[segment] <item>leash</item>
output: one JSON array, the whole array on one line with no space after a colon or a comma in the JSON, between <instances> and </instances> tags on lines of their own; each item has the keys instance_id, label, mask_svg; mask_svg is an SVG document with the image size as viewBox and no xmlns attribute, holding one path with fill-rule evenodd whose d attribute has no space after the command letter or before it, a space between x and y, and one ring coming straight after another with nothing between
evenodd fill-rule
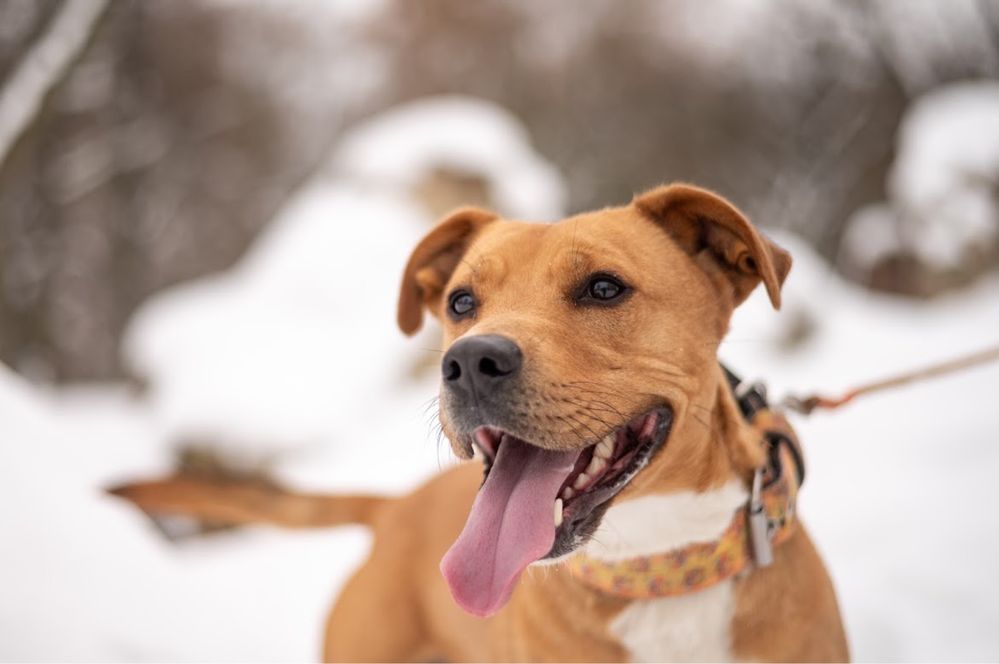
<instances>
[{"instance_id":1,"label":"leash","mask_svg":"<svg viewBox=\"0 0 999 664\"><path fill-rule=\"evenodd\" d=\"M763 501L764 489L784 474L789 460L794 467L795 475L787 511L793 514L796 493L805 479L805 468L802 450L793 429L782 414L786 410L808 416L817 409L835 410L861 396L930 379L999 360L999 344L982 350L943 362L860 385L837 398L831 398L816 394L805 398L788 396L774 408L768 402L766 387L763 383L744 381L723 364L721 365L739 408L745 420L760 430L767 453L767 463L755 471L747 514L749 541L755 563L760 567L767 567L773 560L772 552L777 526L785 526L782 521L777 523L767 516Z\"/></svg>"},{"instance_id":2,"label":"leash","mask_svg":"<svg viewBox=\"0 0 999 664\"><path fill-rule=\"evenodd\" d=\"M816 409L834 410L852 401L861 396L941 376L999 360L999 345L983 350L915 370L863 384L848 391L839 397L833 398L815 394L803 398L792 395L785 397L779 405L784 408L806 416L811 415Z\"/></svg>"}]
</instances>

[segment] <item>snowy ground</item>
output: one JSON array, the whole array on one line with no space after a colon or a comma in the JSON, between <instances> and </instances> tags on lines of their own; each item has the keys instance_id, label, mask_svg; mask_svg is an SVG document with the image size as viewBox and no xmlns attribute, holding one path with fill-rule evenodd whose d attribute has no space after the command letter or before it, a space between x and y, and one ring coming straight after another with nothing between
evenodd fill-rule
<instances>
[{"instance_id":1,"label":"snowy ground","mask_svg":"<svg viewBox=\"0 0 999 664\"><path fill-rule=\"evenodd\" d=\"M831 569L845 613L857 660L993 660L999 657L999 638L992 629L999 617L999 572L993 564L999 555L999 531L990 507L999 504L999 486L994 480L999 467L999 363L965 373L864 398L837 411L794 420L805 447L810 472L802 496L802 513ZM868 293L838 281L804 246L781 237L796 258L786 291L785 317L807 310L819 325L815 339L791 355L774 352L775 318L766 313L766 302L759 292L738 316L720 355L747 376L765 377L774 396L820 390L834 396L857 383L913 368L999 343L999 278L993 276L966 292L925 305Z\"/></svg>"},{"instance_id":2,"label":"snowy ground","mask_svg":"<svg viewBox=\"0 0 999 664\"><path fill-rule=\"evenodd\" d=\"M432 369L440 346L432 330L408 341L393 326L395 290L406 253L431 222L390 167L393 159L417 169L456 163L487 178L499 206L524 217L556 217L564 199L559 185L506 115L480 103L449 99L363 127L283 211L249 254L231 271L158 296L136 316L129 336L128 357L152 382L142 399L109 385L52 392L29 385L0 365L0 557L0 659L289 661L316 659L324 615L339 585L364 556L369 536L360 527L293 533L257 528L173 546L165 542L142 516L101 494L101 486L167 469L173 444L184 438L210 439L232 458L253 464L270 460L282 480L307 488L406 490L450 461L431 431L426 407L436 388ZM999 570L999 536L989 506L999 504L998 365L860 401L842 410L797 422L810 465L801 508L837 584L857 660L983 660L999 658ZM839 281L795 238L780 238L796 257L779 316L758 293L738 314L721 356L742 374L766 378L774 395L820 388L833 393L858 382L999 342L999 278L993 277L964 292L928 304L869 294ZM810 320L816 332L793 351L779 350L789 327ZM427 137L430 125L452 127L431 141L405 141L405 135ZM535 173L512 191L504 173ZM347 151L364 172L343 172ZM377 145L394 135L392 160Z\"/></svg>"}]
</instances>

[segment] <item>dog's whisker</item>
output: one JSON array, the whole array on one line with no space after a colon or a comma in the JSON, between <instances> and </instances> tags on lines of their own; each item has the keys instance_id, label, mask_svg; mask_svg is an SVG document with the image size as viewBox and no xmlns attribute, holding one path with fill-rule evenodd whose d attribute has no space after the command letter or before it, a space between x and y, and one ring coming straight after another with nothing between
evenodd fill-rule
<instances>
[{"instance_id":1,"label":"dog's whisker","mask_svg":"<svg viewBox=\"0 0 999 664\"><path fill-rule=\"evenodd\" d=\"M593 436L592 441L599 441L602 437L595 432L591 427L584 422L582 422L572 415L568 415L572 421L577 422L584 428Z\"/></svg>"},{"instance_id":2,"label":"dog's whisker","mask_svg":"<svg viewBox=\"0 0 999 664\"><path fill-rule=\"evenodd\" d=\"M624 419L624 416L615 408L604 402L598 401L588 401L570 398L565 396L562 400L567 403L581 407L588 411L601 412L616 415Z\"/></svg>"},{"instance_id":3,"label":"dog's whisker","mask_svg":"<svg viewBox=\"0 0 999 664\"><path fill-rule=\"evenodd\" d=\"M572 398L603 406L612 410L619 415L623 415L620 410L605 399L609 399L614 400L615 395L597 391L579 390L575 390L566 398Z\"/></svg>"},{"instance_id":4,"label":"dog's whisker","mask_svg":"<svg viewBox=\"0 0 999 664\"><path fill-rule=\"evenodd\" d=\"M439 405L439 397L433 397L424 405L423 410L423 414L438 415L439 413L438 407Z\"/></svg>"},{"instance_id":5,"label":"dog's whisker","mask_svg":"<svg viewBox=\"0 0 999 664\"><path fill-rule=\"evenodd\" d=\"M710 432L712 428L706 421L692 413L691 418Z\"/></svg>"},{"instance_id":6,"label":"dog's whisker","mask_svg":"<svg viewBox=\"0 0 999 664\"><path fill-rule=\"evenodd\" d=\"M577 444L585 444L587 440L578 430L581 426L579 422L573 418L569 418L565 416L560 416L556 415L555 419L559 420L569 427L568 433L572 434L575 438Z\"/></svg>"},{"instance_id":7,"label":"dog's whisker","mask_svg":"<svg viewBox=\"0 0 999 664\"><path fill-rule=\"evenodd\" d=\"M588 409L581 406L579 410L573 412L577 417L596 425L605 430L614 429L622 423L623 418L616 418L613 422L604 417L593 409ZM603 411L605 412L609 414L609 411Z\"/></svg>"}]
</instances>

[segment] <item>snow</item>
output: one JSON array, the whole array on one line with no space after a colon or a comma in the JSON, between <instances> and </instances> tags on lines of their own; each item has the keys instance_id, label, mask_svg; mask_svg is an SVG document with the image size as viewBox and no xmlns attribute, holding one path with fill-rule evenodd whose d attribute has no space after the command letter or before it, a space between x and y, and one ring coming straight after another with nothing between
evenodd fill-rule
<instances>
[{"instance_id":1,"label":"snow","mask_svg":"<svg viewBox=\"0 0 999 664\"><path fill-rule=\"evenodd\" d=\"M102 487L127 477L146 476L166 469L165 449L143 407L118 390L105 388L52 395L30 386L0 365L0 402L3 406L3 435L0 439L0 480L5 494L0 523L4 543L0 576L3 598L0 604L0 659L24 661L247 660L314 660L321 633L321 620L332 593L363 556L370 537L359 528L303 533L276 533L262 530L174 549L161 540L142 516L100 492Z\"/></svg>"},{"instance_id":2,"label":"snow","mask_svg":"<svg viewBox=\"0 0 999 664\"><path fill-rule=\"evenodd\" d=\"M498 201L498 212L508 217L535 220L555 220L563 213L567 198L565 186L556 170L531 150L529 138L520 123L508 112L488 102L460 96L444 96L411 103L386 113L357 129L342 144L336 157L337 167L343 172L355 174L358 178L399 187L410 187L418 177L439 167L483 175L487 179L493 198Z\"/></svg>"},{"instance_id":3,"label":"snow","mask_svg":"<svg viewBox=\"0 0 999 664\"><path fill-rule=\"evenodd\" d=\"M927 95L913 105L906 115L899 132L899 154L890 177L889 190L901 209L914 212L924 223L911 234L920 254L930 260L951 264L960 259L962 251L966 246L993 241L999 231L999 214L993 188L999 179L999 82L979 82L953 85Z\"/></svg>"},{"instance_id":4,"label":"snow","mask_svg":"<svg viewBox=\"0 0 999 664\"><path fill-rule=\"evenodd\" d=\"M351 186L319 182L299 192L243 261L229 273L183 286L153 299L138 314L128 333L126 348L132 365L152 382L150 399L162 426L172 440L207 439L245 451L255 445L266 455L324 444L350 444L351 438L344 425L371 394L380 392L409 355L406 345L395 330L393 302L398 284L397 270L359 271L358 257L378 265L401 265L429 221L410 204L396 198L365 195Z\"/></svg>"},{"instance_id":5,"label":"snow","mask_svg":"<svg viewBox=\"0 0 999 664\"><path fill-rule=\"evenodd\" d=\"M990 510L999 502L999 488L993 479L999 468L999 414L995 402L999 389L999 363L865 398L834 412L792 419L805 446L809 474L802 495L802 514L830 568L840 597L856 659L872 661L990 660L999 657L999 640L991 629L999 613L999 572L993 563L999 556L999 539ZM790 248L796 261L785 289L783 317L773 317L763 292L757 292L737 314L720 356L747 377L764 377L776 399L790 392L803 396L818 390L833 397L858 384L999 344L999 278L995 274L967 291L926 303L868 293L842 282L802 243L783 236L778 241ZM803 317L816 321L815 337L796 350L780 351L780 319Z\"/></svg>"},{"instance_id":6,"label":"snow","mask_svg":"<svg viewBox=\"0 0 999 664\"><path fill-rule=\"evenodd\" d=\"M408 250L433 221L410 194L407 168L432 169L443 160L484 174L505 207L543 218L560 215L560 183L499 186L520 169L553 174L504 112L450 99L413 106L361 127L334 155L333 165L304 185L241 262L226 273L176 288L150 300L130 325L126 356L151 385L141 397L113 384L53 391L30 385L0 365L0 527L4 544L0 569L0 660L302 661L317 658L324 618L338 587L364 558L370 536L358 526L296 533L257 527L172 546L140 515L100 491L106 485L165 472L178 442L204 439L243 464L268 464L282 481L305 489L406 491L450 461L450 453L432 435L434 371L440 347L432 326L415 339L404 339L394 326L395 289ZM999 541L988 506L999 504L997 365L868 398L834 412L796 420L810 462L801 511L834 576L857 660L983 660L999 658L999 639L992 628L999 613ZM839 279L794 236L778 237L796 256L780 316L772 312L761 290L738 312L721 357L744 376L765 378L775 396L818 389L834 394L857 383L999 342L999 277L982 280L972 288L928 303L871 294ZM790 347L791 328L812 328L812 335ZM452 133L432 129L435 108Z\"/></svg>"},{"instance_id":7,"label":"snow","mask_svg":"<svg viewBox=\"0 0 999 664\"><path fill-rule=\"evenodd\" d=\"M241 463L261 463L274 457L356 447L356 441L405 438L415 425L430 429L422 412L435 390L434 372L423 371L421 381L400 384L399 376L436 359L438 343L431 328L415 341L424 357L414 361L413 344L400 336L395 325L395 301L402 268L410 250L435 221L409 192L418 180L443 164L481 177L493 188L497 206L533 219L559 217L565 190L553 167L531 150L527 134L507 112L480 100L449 97L408 103L359 126L346 136L326 167L294 196L237 266L225 274L183 285L151 299L137 314L126 335L126 355L131 366L151 383L150 406L166 436L173 441L206 440ZM407 446L398 461L414 469L424 468L413 456L423 449ZM369 412L372 394L391 394L380 410L360 419L353 414Z\"/></svg>"},{"instance_id":8,"label":"snow","mask_svg":"<svg viewBox=\"0 0 999 664\"><path fill-rule=\"evenodd\" d=\"M993 243L999 235L999 205L995 193L999 177L999 82L984 81L960 83L940 88L918 99L907 112L898 135L898 153L887 183L888 201L857 211L848 225L846 241L852 259L862 266L900 249L908 250L931 265L946 267L958 266L970 250Z\"/></svg>"}]
</instances>

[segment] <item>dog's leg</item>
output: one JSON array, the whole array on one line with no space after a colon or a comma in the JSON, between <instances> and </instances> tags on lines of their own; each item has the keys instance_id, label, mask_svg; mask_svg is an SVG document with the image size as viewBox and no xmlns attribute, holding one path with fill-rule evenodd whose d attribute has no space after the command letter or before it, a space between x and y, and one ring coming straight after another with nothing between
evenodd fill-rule
<instances>
[{"instance_id":1,"label":"dog's leg","mask_svg":"<svg viewBox=\"0 0 999 664\"><path fill-rule=\"evenodd\" d=\"M401 578L408 568L398 553L376 551L362 569L349 580L339 597L327 621L323 657L325 662L340 662L345 661L374 662L432 661L437 658L422 620L412 579Z\"/></svg>"},{"instance_id":2,"label":"dog's leg","mask_svg":"<svg viewBox=\"0 0 999 664\"><path fill-rule=\"evenodd\" d=\"M439 561L461 530L476 491L481 483L482 469L477 462L457 466L439 475L407 496L387 503L373 523L373 546L368 560L345 586L329 618L326 631L324 656L327 661L484 661L491 658L487 622L464 613L453 601L439 572Z\"/></svg>"},{"instance_id":3,"label":"dog's leg","mask_svg":"<svg viewBox=\"0 0 999 664\"><path fill-rule=\"evenodd\" d=\"M775 550L775 563L769 567L755 570L738 582L736 614L732 632L734 654L742 661L762 661L841 662L849 660L850 653L834 589L823 564L803 524L798 522L794 536Z\"/></svg>"}]
</instances>

